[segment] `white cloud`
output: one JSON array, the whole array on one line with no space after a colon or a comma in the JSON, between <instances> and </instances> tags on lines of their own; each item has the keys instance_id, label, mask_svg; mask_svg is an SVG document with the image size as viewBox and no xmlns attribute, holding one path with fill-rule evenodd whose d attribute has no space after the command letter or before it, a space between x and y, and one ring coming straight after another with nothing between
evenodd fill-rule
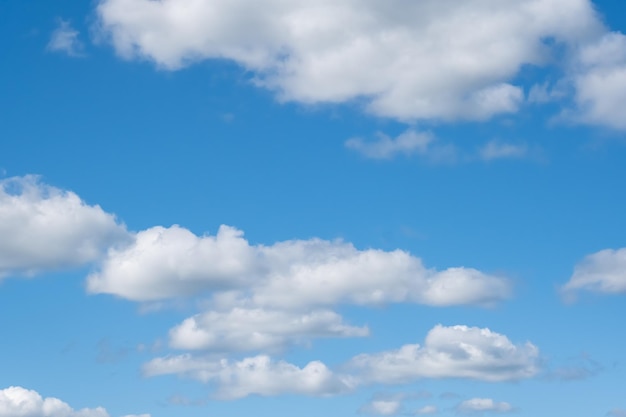
<instances>
[{"instance_id":1,"label":"white cloud","mask_svg":"<svg viewBox=\"0 0 626 417\"><path fill-rule=\"evenodd\" d=\"M523 144L513 144L494 140L487 143L480 149L479 154L482 160L489 161L500 159L522 158L526 156L528 152L527 146Z\"/></svg>"},{"instance_id":2,"label":"white cloud","mask_svg":"<svg viewBox=\"0 0 626 417\"><path fill-rule=\"evenodd\" d=\"M71 56L78 56L82 55L83 45L79 38L79 32L73 28L68 21L60 20L57 28L53 32L47 47L48 51L61 52Z\"/></svg>"},{"instance_id":3,"label":"white cloud","mask_svg":"<svg viewBox=\"0 0 626 417\"><path fill-rule=\"evenodd\" d=\"M397 350L373 354L363 354L353 358L348 367L356 372L361 380L376 383L394 384L405 383L424 378L467 378L494 382L530 378L538 372L538 349L530 343L515 345L505 336L486 329L463 326L446 327L438 325L429 332L423 345L406 345Z\"/></svg>"},{"instance_id":4,"label":"white cloud","mask_svg":"<svg viewBox=\"0 0 626 417\"><path fill-rule=\"evenodd\" d=\"M337 337L361 337L369 335L369 329L365 327L357 327L346 325L339 314L326 310L318 310L305 313L294 313L283 311L256 309L235 308L227 312L210 311L190 317L170 331L170 346L179 349L201 349L225 352L266 350L275 351L295 343L306 343L312 338Z\"/></svg>"},{"instance_id":5,"label":"white cloud","mask_svg":"<svg viewBox=\"0 0 626 417\"><path fill-rule=\"evenodd\" d=\"M378 138L376 141L367 142L360 138L352 138L345 142L346 147L363 155L368 158L377 159L390 159L401 154L407 156L415 154L425 155L434 140L433 134L426 132L420 132L410 129L394 138L392 138L380 132L377 134Z\"/></svg>"},{"instance_id":6,"label":"white cloud","mask_svg":"<svg viewBox=\"0 0 626 417\"><path fill-rule=\"evenodd\" d=\"M505 413L513 411L513 407L509 403L503 402L496 402L492 399L480 398L474 398L461 402L456 408L457 412L467 414L480 414L488 412L493 413Z\"/></svg>"},{"instance_id":7,"label":"white cloud","mask_svg":"<svg viewBox=\"0 0 626 417\"><path fill-rule=\"evenodd\" d=\"M436 414L438 413L438 409L436 406L428 405L419 409L412 413L412 414L417 415L429 415Z\"/></svg>"},{"instance_id":8,"label":"white cloud","mask_svg":"<svg viewBox=\"0 0 626 417\"><path fill-rule=\"evenodd\" d=\"M402 384L425 378L465 378L495 382L517 380L533 377L538 371L538 350L533 344L514 345L504 336L488 330L463 326L445 327L438 325L428 333L423 347L416 345L407 345L395 351L358 355L341 367L342 373L335 373L320 361L312 361L302 368L283 361L275 361L264 355L250 357L237 361L212 357L200 357L189 354L156 358L144 365L144 375L151 376L173 374L217 385L216 398L233 399L255 394L266 396L293 394L320 396L334 395L354 390L359 386L373 384ZM377 397L362 408L360 412L392 415L399 410L404 400L425 398L424 392L413 395L403 394Z\"/></svg>"},{"instance_id":9,"label":"white cloud","mask_svg":"<svg viewBox=\"0 0 626 417\"><path fill-rule=\"evenodd\" d=\"M49 397L45 398L35 391L26 389L21 387L13 386L0 391L0 417L110 417L104 408L100 407L96 408L86 408L79 410L75 410L66 403L56 398ZM149 413L138 416L129 415L125 417L150 417Z\"/></svg>"},{"instance_id":10,"label":"white cloud","mask_svg":"<svg viewBox=\"0 0 626 417\"><path fill-rule=\"evenodd\" d=\"M626 417L626 410L622 409L613 409L613 410L606 414L613 417Z\"/></svg>"},{"instance_id":11,"label":"white cloud","mask_svg":"<svg viewBox=\"0 0 626 417\"><path fill-rule=\"evenodd\" d=\"M626 129L626 121L621 110L626 102L626 36L617 32L612 32L605 35L594 42L590 42L581 47L576 65L572 75L572 82L575 88L575 95L576 109L567 116L572 120L593 125L604 126L620 130Z\"/></svg>"},{"instance_id":12,"label":"white cloud","mask_svg":"<svg viewBox=\"0 0 626 417\"><path fill-rule=\"evenodd\" d=\"M60 190L42 183L34 175L0 180L0 278L12 273L25 274L33 274L40 271L80 265L100 259L109 246L124 242L129 238L124 226L117 223L113 215L105 212L98 206L88 205L72 192Z\"/></svg>"},{"instance_id":13,"label":"white cloud","mask_svg":"<svg viewBox=\"0 0 626 417\"><path fill-rule=\"evenodd\" d=\"M608 249L589 255L581 262L575 266L574 272L570 279L561 289L562 293L566 298L573 299L577 291L589 291L606 294L621 294L626 293L626 248L615 250Z\"/></svg>"},{"instance_id":14,"label":"white cloud","mask_svg":"<svg viewBox=\"0 0 626 417\"><path fill-rule=\"evenodd\" d=\"M242 237L242 233L234 228L222 226L216 236L197 237L186 229L176 226L170 228L154 227L137 234L132 245L118 249L112 248L104 262L101 272L92 274L88 278L88 291L95 293L111 293L127 298L142 301L154 300L193 295L203 290L227 289L248 284L258 277L254 275L263 270L259 267L258 253Z\"/></svg>"},{"instance_id":15,"label":"white cloud","mask_svg":"<svg viewBox=\"0 0 626 417\"><path fill-rule=\"evenodd\" d=\"M239 361L217 360L198 358L186 354L184 355L154 359L144 366L144 373L149 376L172 374L193 378L206 383L211 382L218 384L216 397L222 399L237 399L251 395L272 396L284 394L296 394L312 396L328 396L350 391L354 388L354 384L349 377L343 377L335 374L319 361L310 362L302 368L283 361L274 361L267 356L257 356L243 359Z\"/></svg>"},{"instance_id":16,"label":"white cloud","mask_svg":"<svg viewBox=\"0 0 626 417\"><path fill-rule=\"evenodd\" d=\"M404 0L379 1L371 0L321 0L314 2L302 0L272 0L261 3L250 0L223 1L165 0L100 0L97 9L100 31L109 37L117 52L124 57L153 60L158 66L172 70L206 59L226 59L234 61L255 73L257 84L274 90L280 99L309 103L330 102L335 103L363 99L368 111L377 115L404 120L429 119L485 119L497 114L515 112L524 100L524 92L512 82L524 65L546 66L563 44L570 46L597 36L604 31L590 0L470 0L459 3L455 0L430 0L417 2Z\"/></svg>"},{"instance_id":17,"label":"white cloud","mask_svg":"<svg viewBox=\"0 0 626 417\"><path fill-rule=\"evenodd\" d=\"M359 413L365 414L374 415L390 416L399 414L402 408L402 401L395 399L391 399L385 400L380 399L376 400L373 400L363 406L359 409Z\"/></svg>"},{"instance_id":18,"label":"white cloud","mask_svg":"<svg viewBox=\"0 0 626 417\"><path fill-rule=\"evenodd\" d=\"M412 302L438 306L463 305L490 305L508 297L511 289L508 280L486 274L471 268L451 268L441 271L424 268L420 259L400 250L388 252L373 249L359 250L349 243L316 239L280 242L269 246L249 244L242 232L227 226L221 226L216 236L197 236L177 225L170 228L155 227L138 233L133 244L121 249L111 249L100 270L88 276L87 289L93 293L108 293L139 301L150 301L195 295L204 292L215 292L218 299L227 300L234 306L242 305L283 310L306 310L316 306L325 306L343 303L366 305L396 302Z\"/></svg>"}]
</instances>

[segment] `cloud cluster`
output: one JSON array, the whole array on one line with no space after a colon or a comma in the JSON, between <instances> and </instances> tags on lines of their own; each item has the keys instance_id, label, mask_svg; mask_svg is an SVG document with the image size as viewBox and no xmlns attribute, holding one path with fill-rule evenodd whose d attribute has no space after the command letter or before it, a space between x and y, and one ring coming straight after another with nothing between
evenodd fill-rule
<instances>
[{"instance_id":1,"label":"cloud cluster","mask_svg":"<svg viewBox=\"0 0 626 417\"><path fill-rule=\"evenodd\" d=\"M279 242L270 246L252 245L243 237L243 232L228 226L221 226L216 236L198 236L178 226L168 228L156 227L137 233L134 242L126 247L110 250L100 269L88 276L87 289L93 293L107 293L137 301L147 301L189 296L201 293L221 292L239 295L239 302L258 307L288 309L302 309L346 303L365 305L398 302L412 302L436 306L467 305L490 305L508 297L511 289L507 279L485 274L475 269L459 267L438 271L425 268L420 259L400 250L388 252L373 249L359 250L349 243L316 239Z\"/></svg>"},{"instance_id":2,"label":"cloud cluster","mask_svg":"<svg viewBox=\"0 0 626 417\"><path fill-rule=\"evenodd\" d=\"M589 255L581 262L575 266L574 272L570 279L561 289L564 296L569 299L574 298L577 291L588 291L605 294L621 294L626 293L626 248L616 250L608 249Z\"/></svg>"},{"instance_id":3,"label":"cloud cluster","mask_svg":"<svg viewBox=\"0 0 626 417\"><path fill-rule=\"evenodd\" d=\"M209 350L223 352L250 351L276 351L287 345L305 342L313 338L336 337L363 337L369 335L369 328L351 326L344 323L342 317L336 313L328 310L319 310L303 313L294 313L276 310L236 308L227 312L210 311L190 317L170 331L170 344L173 348L191 350Z\"/></svg>"},{"instance_id":4,"label":"cloud cluster","mask_svg":"<svg viewBox=\"0 0 626 417\"><path fill-rule=\"evenodd\" d=\"M43 184L34 175L0 180L0 278L9 274L32 274L42 271L80 265L98 260L112 246L126 242L130 238L124 226L118 223L113 215L105 212L98 206L88 205L72 192L65 191Z\"/></svg>"},{"instance_id":5,"label":"cloud cluster","mask_svg":"<svg viewBox=\"0 0 626 417\"><path fill-rule=\"evenodd\" d=\"M66 403L56 398L49 397L44 399L40 394L33 390L29 390L21 387L13 386L0 391L0 417L110 417L105 409L101 407L95 408L87 408L79 410L75 410ZM124 417L150 417L149 413L138 416L128 415Z\"/></svg>"},{"instance_id":6,"label":"cloud cluster","mask_svg":"<svg viewBox=\"0 0 626 417\"><path fill-rule=\"evenodd\" d=\"M371 114L403 120L436 119L462 119L483 120L498 114L516 112L525 100L523 88L514 81L524 66L548 67L563 61L565 77L575 88L576 113L582 122L626 128L612 104L624 103L626 87L622 81L626 71L621 34L608 34L590 0L472 0L461 2L449 0L406 1L319 0L314 3L303 0L273 0L260 3L249 0L199 2L192 0L100 0L97 7L100 29L121 56L149 60L171 71L205 59L229 59L253 72L257 84L275 91L280 99L309 103L361 101ZM372 149L357 141L352 145L380 155L390 150ZM407 149L391 142L391 149Z\"/></svg>"},{"instance_id":7,"label":"cloud cluster","mask_svg":"<svg viewBox=\"0 0 626 417\"><path fill-rule=\"evenodd\" d=\"M369 334L367 327L347 325L341 316L329 309L340 304L373 305L408 302L435 306L472 305L489 306L510 296L511 288L508 280L469 268L458 267L439 271L425 268L420 259L400 250L388 252L373 249L359 250L349 243L316 239L278 242L272 245L251 245L240 230L222 225L216 235L198 236L178 226L168 228L156 227L136 233L133 243L109 251L100 268L87 278L87 289L93 293L106 293L141 302L193 296L204 294L212 297L204 312L188 318L170 331L170 346L177 349L223 352L241 351L274 352L295 344L306 344L312 339L326 337L363 337Z\"/></svg>"},{"instance_id":8,"label":"cloud cluster","mask_svg":"<svg viewBox=\"0 0 626 417\"><path fill-rule=\"evenodd\" d=\"M354 383L351 378L338 375L333 372L324 364L318 361L309 362L302 368L284 361L275 361L264 355L246 358L238 361L221 360L198 358L186 354L177 356L154 359L144 366L144 373L148 376L168 374L175 374L196 379L206 383L210 382L219 385L215 397L222 399L234 399L241 398L251 395L271 396L283 394L296 394L314 396L328 396L350 391L354 388Z\"/></svg>"},{"instance_id":9,"label":"cloud cluster","mask_svg":"<svg viewBox=\"0 0 626 417\"><path fill-rule=\"evenodd\" d=\"M290 393L319 396L331 395L353 390L357 386L373 384L403 384L426 378L457 378L472 379L492 382L518 380L533 377L538 371L538 349L532 344L515 345L506 336L484 329L461 326L446 327L438 325L429 332L423 345L407 345L397 350L372 354L362 354L355 357L341 367L341 372L333 371L321 362L311 362L302 368L286 362L277 362L264 355L246 358L235 362L207 357L185 354L154 359L143 368L147 376L174 374L216 384L218 397L227 399L238 398L253 394L264 395L276 395ZM387 398L366 407L369 412L394 413L400 405L401 398Z\"/></svg>"}]
</instances>

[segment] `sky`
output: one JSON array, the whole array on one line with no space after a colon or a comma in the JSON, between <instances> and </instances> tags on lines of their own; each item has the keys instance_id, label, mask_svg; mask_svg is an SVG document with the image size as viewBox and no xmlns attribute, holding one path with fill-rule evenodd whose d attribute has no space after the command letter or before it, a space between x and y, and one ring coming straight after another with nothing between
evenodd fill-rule
<instances>
[{"instance_id":1,"label":"sky","mask_svg":"<svg viewBox=\"0 0 626 417\"><path fill-rule=\"evenodd\" d=\"M2 0L0 10L0 417L25 417L398 416L626 416L626 303L626 192L626 14L617 0L261 0L54 0Z\"/></svg>"}]
</instances>

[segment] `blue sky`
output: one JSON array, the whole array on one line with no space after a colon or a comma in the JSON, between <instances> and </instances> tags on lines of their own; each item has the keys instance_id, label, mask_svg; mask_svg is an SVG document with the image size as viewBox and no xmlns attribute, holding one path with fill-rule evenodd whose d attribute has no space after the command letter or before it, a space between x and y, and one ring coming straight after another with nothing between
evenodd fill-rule
<instances>
[{"instance_id":1,"label":"blue sky","mask_svg":"<svg viewBox=\"0 0 626 417\"><path fill-rule=\"evenodd\" d=\"M124 417L420 415L626 416L625 336L621 328L626 290L625 194L626 16L616 0L339 1L98 0L91 2L6 0L0 3L2 64L0 78L0 417Z\"/></svg>"}]
</instances>

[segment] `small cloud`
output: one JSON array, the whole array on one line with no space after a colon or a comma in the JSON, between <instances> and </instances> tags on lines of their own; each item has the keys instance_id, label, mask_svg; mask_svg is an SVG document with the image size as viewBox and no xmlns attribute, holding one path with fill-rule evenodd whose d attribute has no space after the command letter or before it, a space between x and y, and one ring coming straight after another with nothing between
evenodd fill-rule
<instances>
[{"instance_id":1,"label":"small cloud","mask_svg":"<svg viewBox=\"0 0 626 417\"><path fill-rule=\"evenodd\" d=\"M404 403L408 401L414 401L432 398L432 393L425 391L417 392L378 393L374 395L372 400L361 407L358 411L361 414L390 416L400 414L407 415L433 414L432 408L436 412L436 408L432 407L424 407L416 411L408 413L402 411L405 409Z\"/></svg>"},{"instance_id":2,"label":"small cloud","mask_svg":"<svg viewBox=\"0 0 626 417\"><path fill-rule=\"evenodd\" d=\"M399 155L411 156L414 155L425 155L429 150L431 145L435 140L434 135L429 132L418 132L412 129L410 129L394 138L380 132L377 133L377 140L373 141L366 141L361 138L353 138L346 141L345 145L347 148L357 152L370 159L391 159Z\"/></svg>"},{"instance_id":3,"label":"small cloud","mask_svg":"<svg viewBox=\"0 0 626 417\"><path fill-rule=\"evenodd\" d=\"M480 158L485 161L490 161L498 159L507 159L522 158L528 155L528 149L527 145L523 144L518 145L514 144L501 142L499 141L493 140L484 145L479 151Z\"/></svg>"},{"instance_id":4,"label":"small cloud","mask_svg":"<svg viewBox=\"0 0 626 417\"><path fill-rule=\"evenodd\" d=\"M622 409L614 409L607 413L607 416L616 417L626 417L626 410Z\"/></svg>"},{"instance_id":5,"label":"small cloud","mask_svg":"<svg viewBox=\"0 0 626 417\"><path fill-rule=\"evenodd\" d=\"M535 84L530 90L528 96L528 102L531 103L541 104L558 101L564 99L571 93L568 86L565 81L562 80L553 85L548 82L540 84Z\"/></svg>"},{"instance_id":6,"label":"small cloud","mask_svg":"<svg viewBox=\"0 0 626 417\"><path fill-rule=\"evenodd\" d=\"M461 402L456 408L457 413L464 414L475 414L480 415L484 413L507 413L513 411L513 407L508 403L504 402L496 402L492 399L482 398L475 398Z\"/></svg>"},{"instance_id":7,"label":"small cloud","mask_svg":"<svg viewBox=\"0 0 626 417\"><path fill-rule=\"evenodd\" d=\"M63 53L73 57L82 56L84 47L83 43L79 39L79 32L71 26L70 21L60 20L59 21L58 27L53 31L49 42L46 49L49 51Z\"/></svg>"},{"instance_id":8,"label":"small cloud","mask_svg":"<svg viewBox=\"0 0 626 417\"><path fill-rule=\"evenodd\" d=\"M402 402L398 399L381 400L374 400L368 403L361 407L358 411L361 414L375 415L386 416L391 416L396 415L400 413L402 406Z\"/></svg>"},{"instance_id":9,"label":"small cloud","mask_svg":"<svg viewBox=\"0 0 626 417\"><path fill-rule=\"evenodd\" d=\"M219 117L223 122L228 124L233 122L235 119L235 115L232 113L221 113L219 116Z\"/></svg>"},{"instance_id":10,"label":"small cloud","mask_svg":"<svg viewBox=\"0 0 626 417\"><path fill-rule=\"evenodd\" d=\"M573 274L568 282L560 288L560 292L565 302L572 302L576 300L577 292L584 291L608 295L626 294L626 248L616 249L606 249L587 256L575 266Z\"/></svg>"},{"instance_id":11,"label":"small cloud","mask_svg":"<svg viewBox=\"0 0 626 417\"><path fill-rule=\"evenodd\" d=\"M421 408L410 414L415 415L429 415L436 414L439 412L438 411L437 407L430 405Z\"/></svg>"}]
</instances>

